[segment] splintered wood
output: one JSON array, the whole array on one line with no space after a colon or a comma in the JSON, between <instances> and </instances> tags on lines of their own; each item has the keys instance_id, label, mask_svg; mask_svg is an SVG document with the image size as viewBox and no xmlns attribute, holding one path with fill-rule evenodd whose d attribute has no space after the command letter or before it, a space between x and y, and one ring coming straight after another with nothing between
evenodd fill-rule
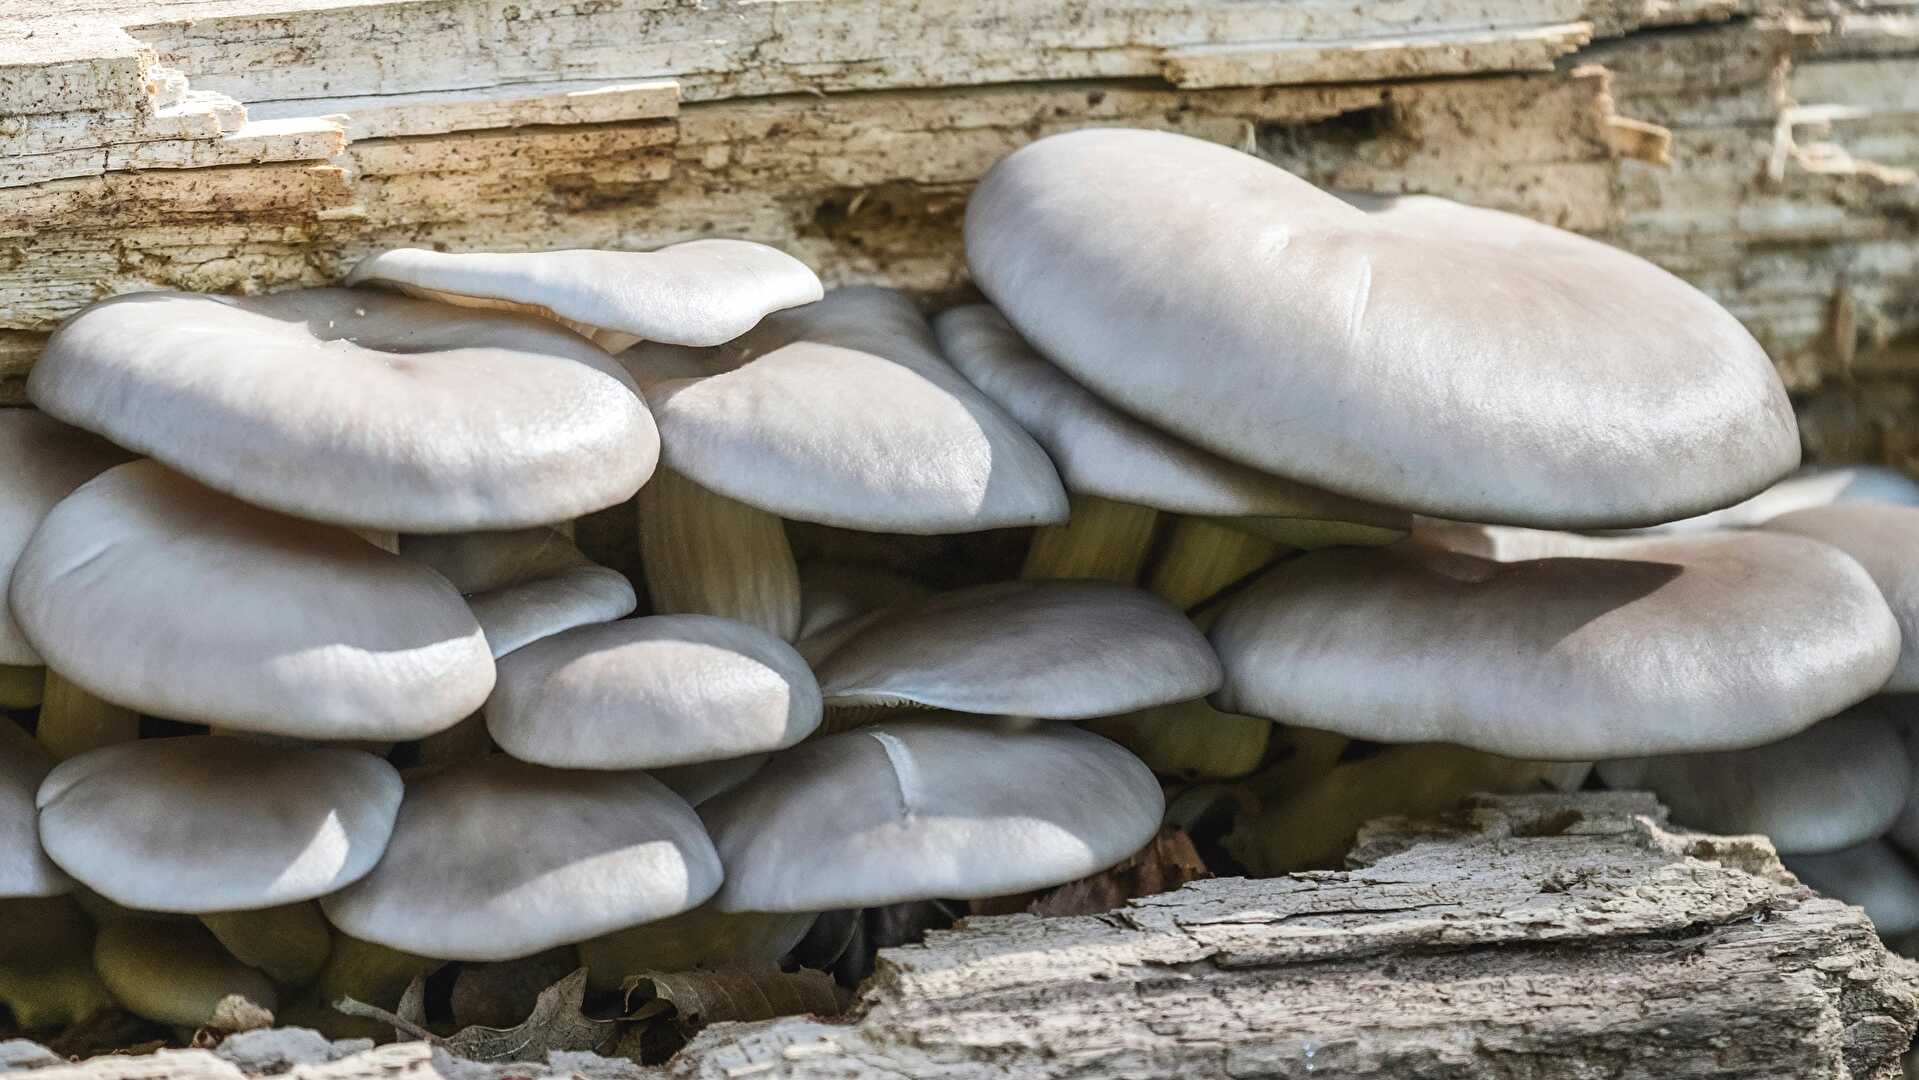
<instances>
[{"instance_id":1,"label":"splintered wood","mask_svg":"<svg viewBox=\"0 0 1919 1080\"><path fill-rule=\"evenodd\" d=\"M1897 408L1842 446L1819 425L1856 399L1899 399L1919 383L1911 336L1919 327L1919 13L1910 1L1803 3L1800 12L1748 0L1448 0L1392 9L1273 0L1112 0L1072 5L1003 0L598 0L177 0L0 0L0 334L0 380L13 379L44 334L88 301L136 289L261 290L330 281L364 252L398 244L461 248L649 247L701 235L741 235L780 245L816 265L830 283L878 281L939 293L965 284L958 228L969 186L1001 155L1042 134L1096 123L1171 129L1255 151L1319 182L1369 190L1430 192L1531 215L1632 248L1701 286L1746 321L1802 395L1825 389L1842 404L1809 411L1808 442L1843 456L1893 458L1919 447L1919 422Z\"/></svg>"}]
</instances>

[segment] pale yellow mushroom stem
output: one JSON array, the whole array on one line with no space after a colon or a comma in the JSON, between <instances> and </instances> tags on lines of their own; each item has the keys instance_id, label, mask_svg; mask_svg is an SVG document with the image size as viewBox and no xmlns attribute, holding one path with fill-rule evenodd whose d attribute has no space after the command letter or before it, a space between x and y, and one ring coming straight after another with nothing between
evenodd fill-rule
<instances>
[{"instance_id":1,"label":"pale yellow mushroom stem","mask_svg":"<svg viewBox=\"0 0 1919 1080\"><path fill-rule=\"evenodd\" d=\"M724 616L762 628L789 642L797 638L801 613L799 573L781 518L706 489L663 465L639 493L639 539L645 576L654 611L661 613L695 613Z\"/></svg>"},{"instance_id":2,"label":"pale yellow mushroom stem","mask_svg":"<svg viewBox=\"0 0 1919 1080\"><path fill-rule=\"evenodd\" d=\"M817 918L814 913L717 912L703 906L684 913L582 942L579 947L581 959L588 969L589 989L616 990L627 976L642 972L724 968L771 968L798 943Z\"/></svg>"},{"instance_id":3,"label":"pale yellow mushroom stem","mask_svg":"<svg viewBox=\"0 0 1919 1080\"><path fill-rule=\"evenodd\" d=\"M209 1024L222 1000L235 994L270 1012L278 1006L277 993L265 974L233 958L206 929L196 923L133 918L113 920L100 928L94 945L94 968L118 1002L129 1011L155 1021L191 1028Z\"/></svg>"},{"instance_id":4,"label":"pale yellow mushroom stem","mask_svg":"<svg viewBox=\"0 0 1919 1080\"><path fill-rule=\"evenodd\" d=\"M93 968L93 926L71 896L0 899L0 1002L12 1015L14 1024L26 1032L56 1031L78 1023L112 1004L112 999Z\"/></svg>"},{"instance_id":5,"label":"pale yellow mushroom stem","mask_svg":"<svg viewBox=\"0 0 1919 1080\"><path fill-rule=\"evenodd\" d=\"M41 705L44 698L46 670L39 666L0 665L0 709L31 709Z\"/></svg>"},{"instance_id":6,"label":"pale yellow mushroom stem","mask_svg":"<svg viewBox=\"0 0 1919 1080\"><path fill-rule=\"evenodd\" d=\"M1184 611L1193 611L1220 593L1279 560L1292 549L1273 541L1202 518L1182 517L1176 521L1155 561L1146 587Z\"/></svg>"},{"instance_id":7,"label":"pale yellow mushroom stem","mask_svg":"<svg viewBox=\"0 0 1919 1080\"><path fill-rule=\"evenodd\" d=\"M44 749L59 761L91 750L138 739L140 718L137 712L98 697L48 667L45 674L44 693L36 729L36 737Z\"/></svg>"},{"instance_id":8,"label":"pale yellow mushroom stem","mask_svg":"<svg viewBox=\"0 0 1919 1080\"><path fill-rule=\"evenodd\" d=\"M1138 581L1154 541L1159 513L1150 507L1092 496L1070 495L1070 516L1066 523L1039 527L1033 536L1021 574L1026 580L1091 579L1130 585Z\"/></svg>"},{"instance_id":9,"label":"pale yellow mushroom stem","mask_svg":"<svg viewBox=\"0 0 1919 1080\"><path fill-rule=\"evenodd\" d=\"M237 960L266 973L275 982L284 986L299 986L313 981L320 973L331 951L332 934L316 903L306 902L255 910L212 913L200 916L201 922Z\"/></svg>"}]
</instances>

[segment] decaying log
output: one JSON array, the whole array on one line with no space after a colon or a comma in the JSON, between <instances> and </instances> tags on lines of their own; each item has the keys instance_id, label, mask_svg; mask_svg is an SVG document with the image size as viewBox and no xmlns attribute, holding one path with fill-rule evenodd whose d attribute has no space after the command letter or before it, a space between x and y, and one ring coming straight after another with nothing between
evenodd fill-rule
<instances>
[{"instance_id":1,"label":"decaying log","mask_svg":"<svg viewBox=\"0 0 1919 1080\"><path fill-rule=\"evenodd\" d=\"M885 950L850 1020L798 1018L710 1027L660 1069L570 1054L541 1065L459 1063L417 1042L372 1049L309 1038L306 1051L266 1053L260 1040L297 1036L257 1032L219 1049L35 1068L33 1080L233 1080L287 1069L302 1080L366 1080L442 1076L464 1080L571 1074L607 1080L772 1078L1173 1077L1456 1078L1880 1078L1896 1076L1919 1017L1919 967L1885 952L1861 911L1809 893L1785 872L1763 837L1709 837L1666 827L1663 810L1643 793L1478 797L1442 823L1386 819L1363 829L1347 870L1263 880L1213 879L1099 917L976 917L917 946ZM35 1064L31 1050L0 1057Z\"/></svg>"}]
</instances>

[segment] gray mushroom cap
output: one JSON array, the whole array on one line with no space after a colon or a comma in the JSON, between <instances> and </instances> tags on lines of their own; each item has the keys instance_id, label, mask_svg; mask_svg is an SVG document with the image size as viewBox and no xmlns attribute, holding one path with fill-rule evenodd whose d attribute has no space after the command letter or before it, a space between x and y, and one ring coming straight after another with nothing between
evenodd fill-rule
<instances>
[{"instance_id":1,"label":"gray mushroom cap","mask_svg":"<svg viewBox=\"0 0 1919 1080\"><path fill-rule=\"evenodd\" d=\"M109 467L128 461L132 455L96 436L61 423L36 410L19 408L0 409L0 460L7 464L0 472L0 599L5 597L15 563L32 534L49 511L76 488ZM10 607L0 601L0 665L38 665L43 662L14 619Z\"/></svg>"},{"instance_id":2,"label":"gray mushroom cap","mask_svg":"<svg viewBox=\"0 0 1919 1080\"><path fill-rule=\"evenodd\" d=\"M692 764L781 749L800 741L819 726L823 708L815 677L793 647L764 630L724 618L701 615L661 615L577 628L537 641L500 660L498 685L484 708L489 732L504 751L522 760L560 768L603 769L651 768Z\"/></svg>"},{"instance_id":3,"label":"gray mushroom cap","mask_svg":"<svg viewBox=\"0 0 1919 1080\"><path fill-rule=\"evenodd\" d=\"M1684 532L1755 526L1794 510L1836 504L1867 503L1919 506L1919 481L1894 468L1870 465L1813 465L1804 467L1756 495L1737 504L1702 515L1648 527L1643 532Z\"/></svg>"},{"instance_id":4,"label":"gray mushroom cap","mask_svg":"<svg viewBox=\"0 0 1919 1080\"><path fill-rule=\"evenodd\" d=\"M822 911L937 898L965 899L1021 892L1074 880L1121 861L1149 841L1159 827L1163 804L1160 786L1147 768L1117 744L1059 722L920 721L872 726L803 744L778 756L750 780L703 805L702 814L726 868L726 879L712 906L721 911Z\"/></svg>"},{"instance_id":5,"label":"gray mushroom cap","mask_svg":"<svg viewBox=\"0 0 1919 1080\"><path fill-rule=\"evenodd\" d=\"M1919 873L1888 844L1877 840L1829 854L1793 856L1782 860L1787 869L1813 890L1838 900L1864 908L1880 935L1889 937L1919 929Z\"/></svg>"},{"instance_id":6,"label":"gray mushroom cap","mask_svg":"<svg viewBox=\"0 0 1919 1080\"><path fill-rule=\"evenodd\" d=\"M512 528L571 518L624 501L650 476L658 458L658 432L629 379L611 357L567 331L531 317L465 309L369 291L314 289L246 298L157 292L122 296L89 307L55 333L28 381L29 397L49 413L153 457L217 490L300 517L358 527L418 533Z\"/></svg>"},{"instance_id":7,"label":"gray mushroom cap","mask_svg":"<svg viewBox=\"0 0 1919 1080\"><path fill-rule=\"evenodd\" d=\"M1787 855L1828 853L1878 838L1890 827L1907 801L1913 772L1897 721L1876 701L1867 701L1779 742L1744 750L1603 761L1596 766L1600 777L1613 789L1649 789L1669 808L1675 821L1701 831L1723 834L1763 833L1771 838L1779 852Z\"/></svg>"},{"instance_id":8,"label":"gray mushroom cap","mask_svg":"<svg viewBox=\"0 0 1919 1080\"><path fill-rule=\"evenodd\" d=\"M1896 693L1919 691L1919 507L1876 504L1862 502L1803 509L1769 519L1763 529L1793 534L1830 544L1856 559L1877 584L1899 624L1903 638L1899 662L1884 689Z\"/></svg>"},{"instance_id":9,"label":"gray mushroom cap","mask_svg":"<svg viewBox=\"0 0 1919 1080\"><path fill-rule=\"evenodd\" d=\"M717 346L748 331L769 313L821 299L822 287L812 269L778 249L744 240L716 238L675 243L651 252L583 250L513 253L448 253L412 248L387 250L362 259L346 278L349 285L374 283L465 307L496 307L535 313L562 323L612 352L642 340L692 346Z\"/></svg>"},{"instance_id":10,"label":"gray mushroom cap","mask_svg":"<svg viewBox=\"0 0 1919 1080\"><path fill-rule=\"evenodd\" d=\"M370 876L321 901L330 922L354 937L426 957L482 961L512 959L690 910L711 896L721 883L721 865L696 813L679 796L641 772L571 772L548 769L497 756L474 759L410 780L387 855Z\"/></svg>"},{"instance_id":11,"label":"gray mushroom cap","mask_svg":"<svg viewBox=\"0 0 1919 1080\"><path fill-rule=\"evenodd\" d=\"M0 898L57 896L70 890L72 881L45 854L38 835L35 797L40 784L54 763L31 736L10 720L0 716Z\"/></svg>"},{"instance_id":12,"label":"gray mushroom cap","mask_svg":"<svg viewBox=\"0 0 1919 1080\"><path fill-rule=\"evenodd\" d=\"M449 579L462 592L496 659L532 642L575 627L613 621L634 612L638 599L632 584L619 572L591 561L567 536L548 526L513 531L401 537L399 553L427 564Z\"/></svg>"},{"instance_id":13,"label":"gray mushroom cap","mask_svg":"<svg viewBox=\"0 0 1919 1080\"><path fill-rule=\"evenodd\" d=\"M1282 564L1230 601L1211 630L1227 678L1214 703L1223 709L1385 742L1443 741L1523 759L1572 760L1738 749L1783 739L1869 695L1881 686L1898 658L1898 627L1863 569L1836 549L1795 537L1739 532L1659 538L1584 541L1592 555L1503 563L1414 544L1367 551L1333 550L1311 553Z\"/></svg>"},{"instance_id":14,"label":"gray mushroom cap","mask_svg":"<svg viewBox=\"0 0 1919 1080\"><path fill-rule=\"evenodd\" d=\"M37 795L42 840L50 857L82 884L122 906L149 911L199 913L257 909L312 899L347 885L369 872L386 848L401 800L402 781L388 762L362 751L330 747L305 747L210 735L127 742L88 752L53 768Z\"/></svg>"},{"instance_id":15,"label":"gray mushroom cap","mask_svg":"<svg viewBox=\"0 0 1919 1080\"><path fill-rule=\"evenodd\" d=\"M1016 419L1047 450L1069 491L1186 514L1346 521L1403 529L1410 515L1272 475L1220 457L1159 430L1108 405L1033 349L997 309L983 303L947 310L933 321L943 352L963 375Z\"/></svg>"},{"instance_id":16,"label":"gray mushroom cap","mask_svg":"<svg viewBox=\"0 0 1919 1080\"><path fill-rule=\"evenodd\" d=\"M1102 128L1046 137L1003 159L978 185L966 210L965 247L975 281L1031 343L1099 397L1224 457L1358 498L1464 520L1570 527L1645 525L1725 505L1750 495L1798 464L1799 442L1791 407L1771 361L1738 321L1690 285L1629 253L1514 216L1428 199L1397 199L1369 214L1250 155L1181 135Z\"/></svg>"},{"instance_id":17,"label":"gray mushroom cap","mask_svg":"<svg viewBox=\"0 0 1919 1080\"><path fill-rule=\"evenodd\" d=\"M715 492L784 518L870 531L923 534L964 532L1064 521L1067 501L1052 463L1035 441L943 359L925 318L911 300L891 289L851 288L834 290L822 302L770 316L756 330L717 350L693 351L646 343L620 356L644 390L659 420L665 464Z\"/></svg>"},{"instance_id":18,"label":"gray mushroom cap","mask_svg":"<svg viewBox=\"0 0 1919 1080\"><path fill-rule=\"evenodd\" d=\"M444 578L416 562L385 553L346 530L288 518L212 491L149 460L115 467L79 489L49 514L15 567L11 593L13 611L37 650L64 676L102 698L149 714L243 731L315 739L395 740L422 737L454 724L483 704L495 678L485 639L459 595Z\"/></svg>"},{"instance_id":19,"label":"gray mushroom cap","mask_svg":"<svg viewBox=\"0 0 1919 1080\"><path fill-rule=\"evenodd\" d=\"M1078 719L1118 714L1206 695L1219 686L1222 670L1203 636L1183 614L1162 599L1141 590L1094 581L1035 581L998 583L957 590L883 612L869 620L819 661L817 673L829 706L915 706L979 714Z\"/></svg>"}]
</instances>

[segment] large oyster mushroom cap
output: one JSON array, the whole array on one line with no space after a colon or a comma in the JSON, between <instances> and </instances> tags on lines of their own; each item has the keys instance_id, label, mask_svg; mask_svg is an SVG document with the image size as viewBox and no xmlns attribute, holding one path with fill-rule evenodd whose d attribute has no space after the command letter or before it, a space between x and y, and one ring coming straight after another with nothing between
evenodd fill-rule
<instances>
[{"instance_id":1,"label":"large oyster mushroom cap","mask_svg":"<svg viewBox=\"0 0 1919 1080\"><path fill-rule=\"evenodd\" d=\"M1857 502L1796 510L1767 520L1763 529L1797 535L1832 545L1856 559L1876 583L1900 625L1902 640L1899 662L1884 689L1891 693L1919 692L1919 507Z\"/></svg>"},{"instance_id":2,"label":"large oyster mushroom cap","mask_svg":"<svg viewBox=\"0 0 1919 1080\"><path fill-rule=\"evenodd\" d=\"M1511 215L1422 198L1385 201L1364 211L1249 155L1179 134L1102 128L1046 137L1004 158L979 184L966 208L965 243L973 278L1027 340L1100 398L1222 456L1357 498L1463 520L1569 527L1646 525L1727 505L1756 492L1798 464L1799 442L1790 403L1768 357L1733 316L1678 278L1627 252Z\"/></svg>"}]
</instances>

